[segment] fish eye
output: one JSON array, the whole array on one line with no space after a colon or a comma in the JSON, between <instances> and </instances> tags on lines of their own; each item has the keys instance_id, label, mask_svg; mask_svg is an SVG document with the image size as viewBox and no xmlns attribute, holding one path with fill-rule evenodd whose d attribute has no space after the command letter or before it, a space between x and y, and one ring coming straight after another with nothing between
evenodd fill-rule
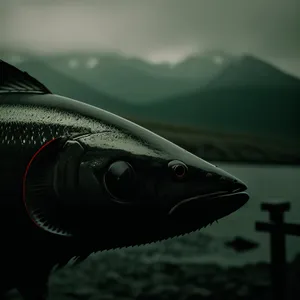
<instances>
[{"instance_id":1,"label":"fish eye","mask_svg":"<svg viewBox=\"0 0 300 300\"><path fill-rule=\"evenodd\" d=\"M104 176L104 184L107 191L114 199L123 202L127 202L132 200L133 194L132 192L134 188L135 178L135 173L131 165L124 161L116 161L110 165L107 171Z\"/></svg>"},{"instance_id":2,"label":"fish eye","mask_svg":"<svg viewBox=\"0 0 300 300\"><path fill-rule=\"evenodd\" d=\"M168 166L171 171L173 176L177 179L184 179L187 174L188 168L183 162L176 160L172 160L174 161L169 162Z\"/></svg>"}]
</instances>

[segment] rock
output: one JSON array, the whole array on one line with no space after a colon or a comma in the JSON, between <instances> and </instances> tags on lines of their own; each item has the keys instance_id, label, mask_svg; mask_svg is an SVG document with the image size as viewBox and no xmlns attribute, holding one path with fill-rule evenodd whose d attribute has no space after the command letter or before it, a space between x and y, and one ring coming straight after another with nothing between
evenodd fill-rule
<instances>
[{"instance_id":1,"label":"rock","mask_svg":"<svg viewBox=\"0 0 300 300\"><path fill-rule=\"evenodd\" d=\"M184 252L187 248L181 250L186 259L176 259L166 252L162 257L155 247L149 249L124 251L104 254L93 257L91 261L73 268L67 268L53 273L51 279L49 300L66 300L87 299L94 300L98 299L105 300L121 299L126 300L132 299L145 300L178 300L211 299L243 299L247 300L258 299L266 300L271 296L270 267L267 263L251 264L241 267L233 267L225 268L212 263L202 264L196 260L191 260L190 252ZM291 295L299 295L300 289L300 254L289 266L288 272L290 287L289 291ZM20 300L18 294L3 299ZM157 254L157 258L153 258L152 252Z\"/></svg>"}]
</instances>

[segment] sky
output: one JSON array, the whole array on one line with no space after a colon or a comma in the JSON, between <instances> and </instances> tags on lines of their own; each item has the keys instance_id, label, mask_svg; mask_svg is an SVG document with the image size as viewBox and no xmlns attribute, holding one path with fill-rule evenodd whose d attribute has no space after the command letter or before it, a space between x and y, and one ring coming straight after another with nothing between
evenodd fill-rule
<instances>
[{"instance_id":1,"label":"sky","mask_svg":"<svg viewBox=\"0 0 300 300\"><path fill-rule=\"evenodd\" d=\"M0 0L0 46L31 50L40 53L76 50L109 51L116 51L145 58L156 62L163 61L177 62L192 53L210 50L220 50L229 52L234 54L249 53L271 62L294 74L300 76L300 0L159 0L5 0Z\"/></svg>"}]
</instances>

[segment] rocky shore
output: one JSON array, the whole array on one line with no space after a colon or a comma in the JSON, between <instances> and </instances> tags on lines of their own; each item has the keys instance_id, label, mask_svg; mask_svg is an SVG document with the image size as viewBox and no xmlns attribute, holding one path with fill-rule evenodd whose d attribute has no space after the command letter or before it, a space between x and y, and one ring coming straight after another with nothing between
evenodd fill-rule
<instances>
[{"instance_id":1,"label":"rocky shore","mask_svg":"<svg viewBox=\"0 0 300 300\"><path fill-rule=\"evenodd\" d=\"M88 300L111 300L115 299L128 300L132 299L143 300L178 300L215 299L251 299L259 300L272 299L269 264L265 263L251 264L238 267L223 267L216 264L199 262L191 255L193 247L197 249L206 249L208 238L202 237L201 242L197 238L197 245L192 243L186 244L184 248L177 243L165 244L158 251L157 246L149 247L145 249L137 248L100 253L89 258L79 266L68 266L64 269L52 273L50 280L50 291L49 300L73 300L77 299ZM298 255L292 263L288 264L288 295L285 299L300 299L300 255ZM16 293L12 293L6 300L15 300L20 299Z\"/></svg>"},{"instance_id":2,"label":"rocky shore","mask_svg":"<svg viewBox=\"0 0 300 300\"><path fill-rule=\"evenodd\" d=\"M195 264L191 262L164 261L155 263L137 263L127 258L122 264L121 260L115 259L96 268L94 258L81 268L68 268L52 275L50 285L50 300L72 300L77 299L88 300L109 300L118 299L127 300L131 299L146 300L165 300L228 299L272 299L269 274L269 265L264 263L239 267L223 268L217 265L209 264ZM300 287L300 254L289 266L289 296L285 299L299 299ZM20 299L12 294L8 299Z\"/></svg>"}]
</instances>

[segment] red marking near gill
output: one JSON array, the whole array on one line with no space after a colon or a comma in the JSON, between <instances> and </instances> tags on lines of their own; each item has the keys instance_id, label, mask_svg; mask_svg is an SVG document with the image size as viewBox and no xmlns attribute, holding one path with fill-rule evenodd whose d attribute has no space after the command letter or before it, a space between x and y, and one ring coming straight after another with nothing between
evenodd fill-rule
<instances>
[{"instance_id":1,"label":"red marking near gill","mask_svg":"<svg viewBox=\"0 0 300 300\"><path fill-rule=\"evenodd\" d=\"M27 214L36 226L40 228L40 225L32 218L27 205L26 200L26 183L27 175L32 163L39 153L46 147L51 143L56 140L56 138L52 138L54 139L50 140L41 146L32 157L27 166L23 177L23 202L25 206Z\"/></svg>"}]
</instances>

